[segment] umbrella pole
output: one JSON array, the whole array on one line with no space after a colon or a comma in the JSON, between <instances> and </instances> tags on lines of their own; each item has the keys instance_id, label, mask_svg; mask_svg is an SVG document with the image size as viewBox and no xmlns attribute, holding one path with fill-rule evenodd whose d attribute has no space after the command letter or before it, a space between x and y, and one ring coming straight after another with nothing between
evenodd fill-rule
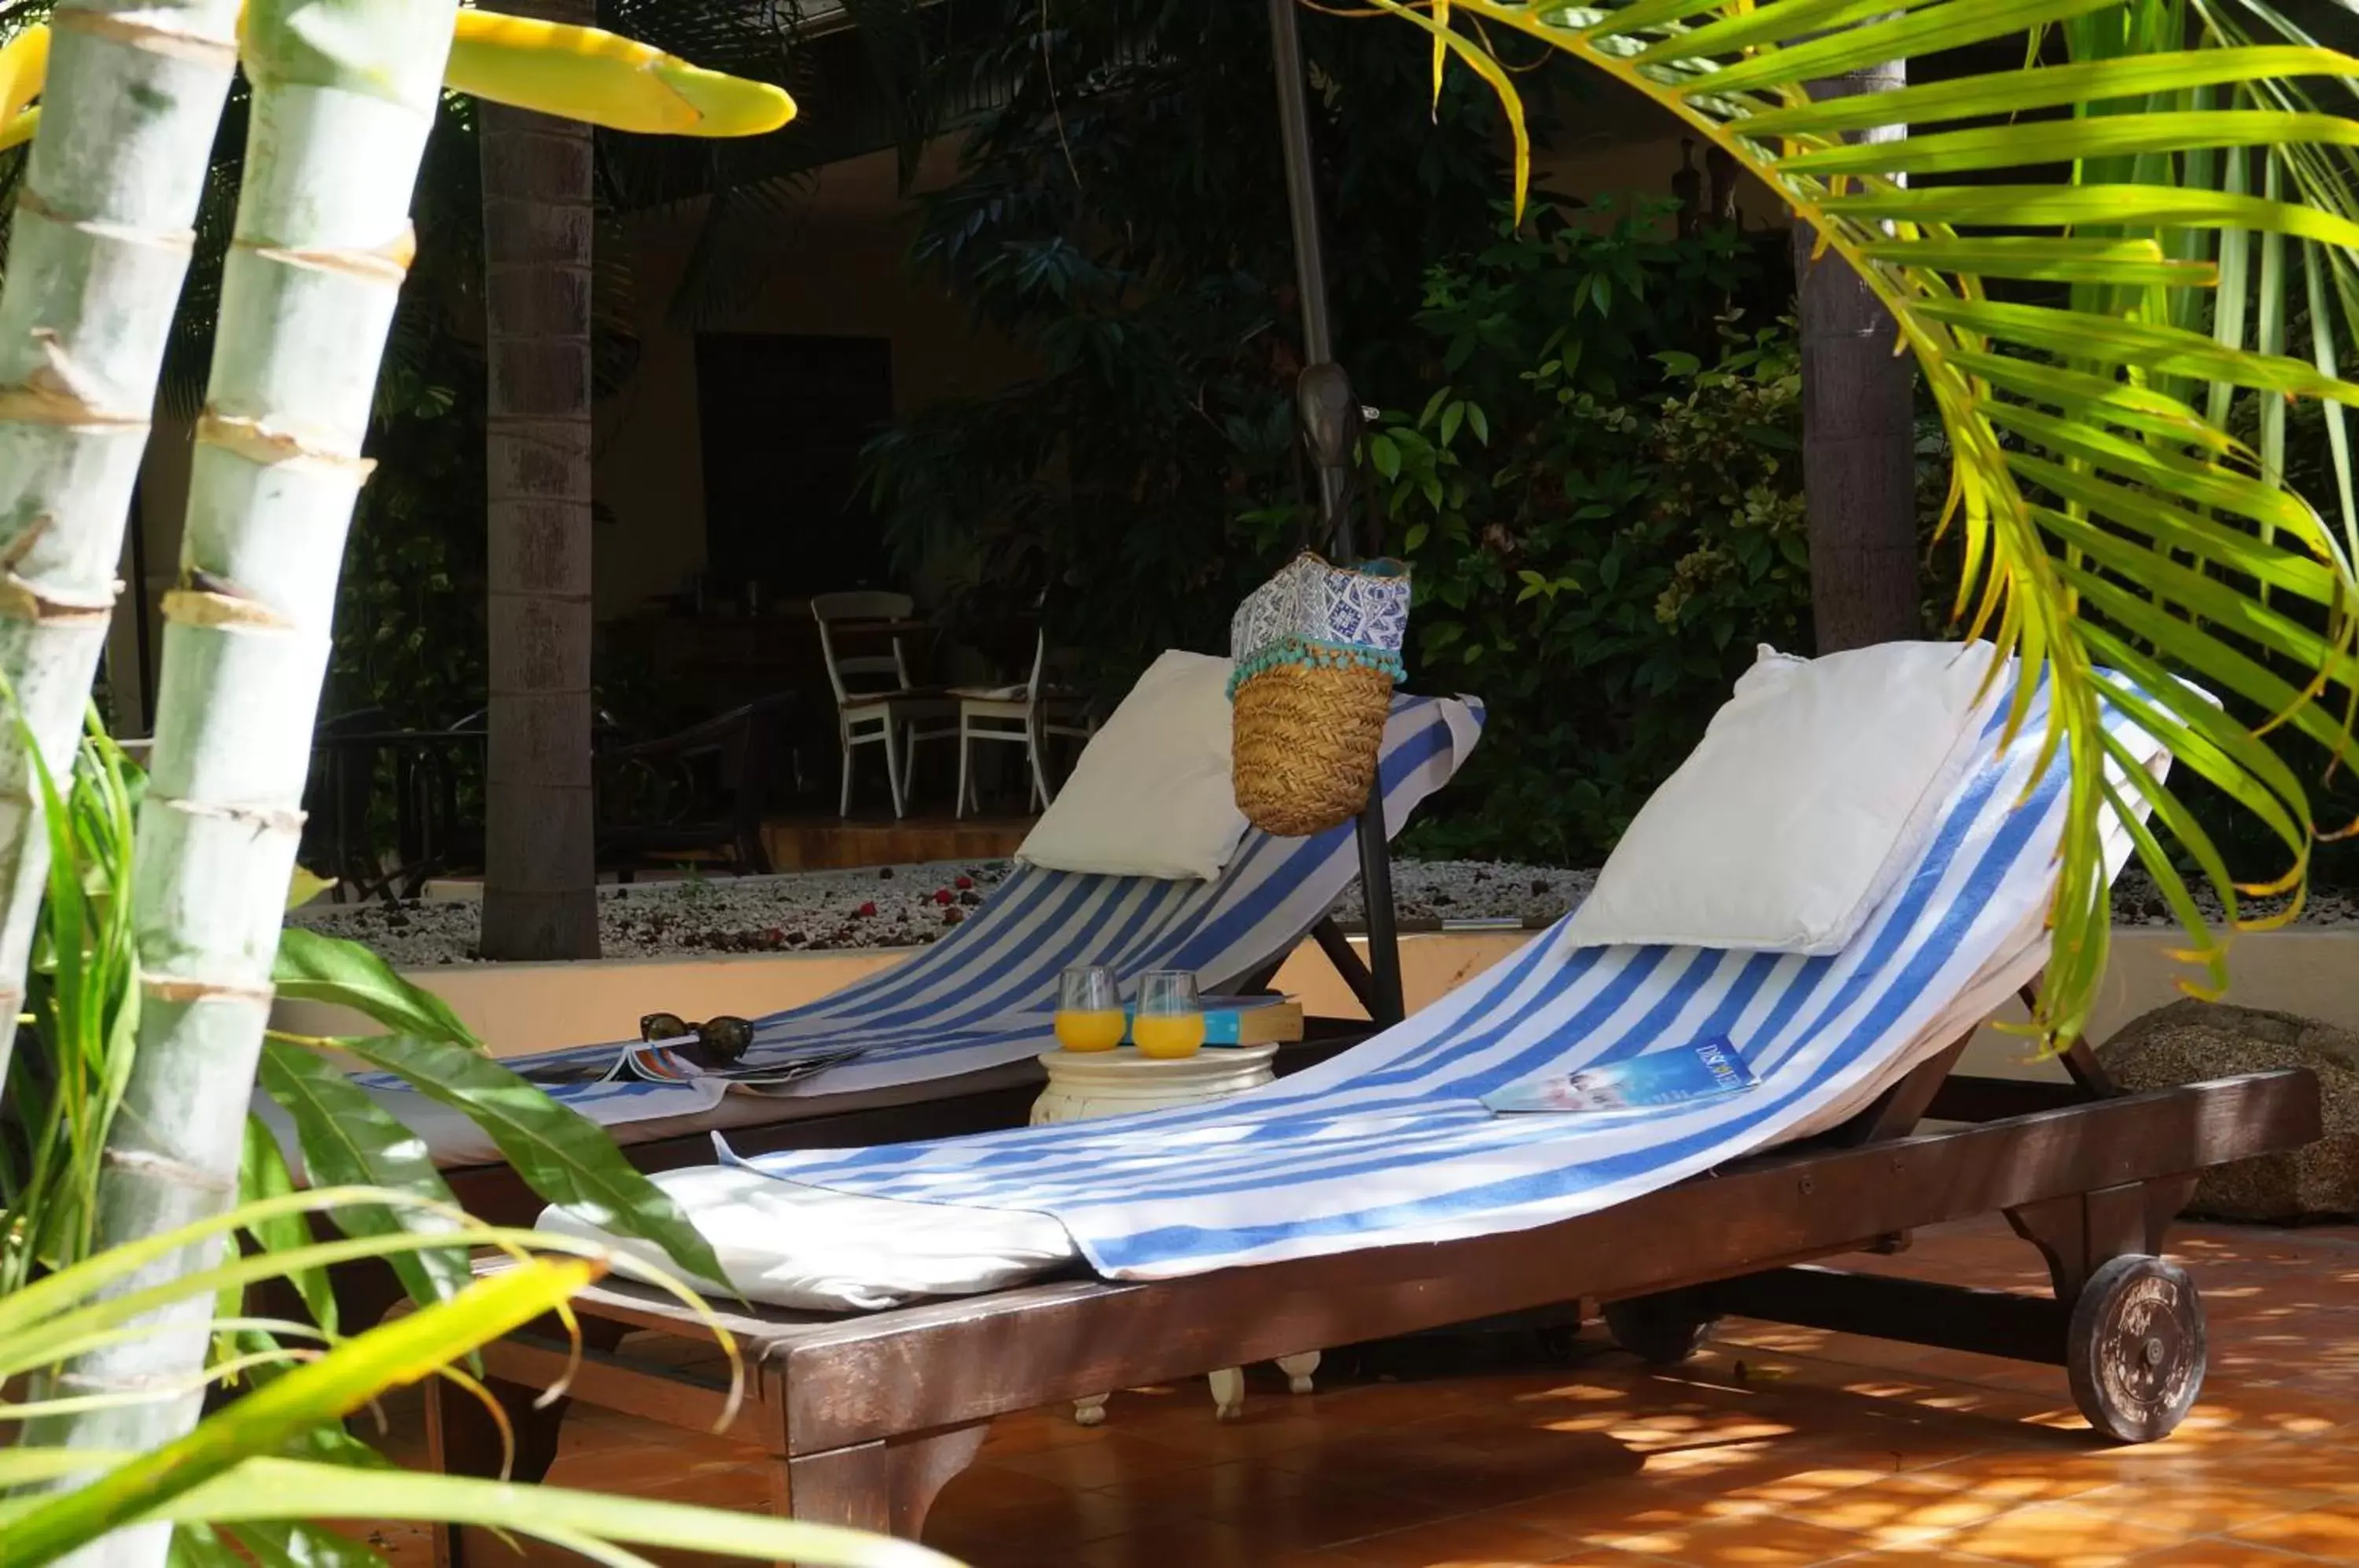
<instances>
[{"instance_id":1,"label":"umbrella pole","mask_svg":"<svg viewBox=\"0 0 2359 1568\"><path fill-rule=\"evenodd\" d=\"M1333 348L1296 0L1269 0L1274 64L1305 355L1310 368L1332 364ZM1376 1024L1381 1028L1401 1020L1405 1006L1380 775L1356 825ZM1356 560L1344 466L1321 462L1319 469L1323 520L1332 558L1345 565Z\"/></svg>"}]
</instances>

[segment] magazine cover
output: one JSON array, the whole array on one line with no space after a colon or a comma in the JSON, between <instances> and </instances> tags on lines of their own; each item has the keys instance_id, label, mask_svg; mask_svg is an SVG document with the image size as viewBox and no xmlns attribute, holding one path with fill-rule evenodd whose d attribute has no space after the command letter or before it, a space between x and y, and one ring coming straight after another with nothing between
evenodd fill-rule
<instances>
[{"instance_id":1,"label":"magazine cover","mask_svg":"<svg viewBox=\"0 0 2359 1568\"><path fill-rule=\"evenodd\" d=\"M1513 1084L1483 1096L1483 1104L1496 1113L1602 1113L1626 1112L1727 1095L1754 1087L1758 1080L1724 1034L1696 1043L1559 1075Z\"/></svg>"}]
</instances>

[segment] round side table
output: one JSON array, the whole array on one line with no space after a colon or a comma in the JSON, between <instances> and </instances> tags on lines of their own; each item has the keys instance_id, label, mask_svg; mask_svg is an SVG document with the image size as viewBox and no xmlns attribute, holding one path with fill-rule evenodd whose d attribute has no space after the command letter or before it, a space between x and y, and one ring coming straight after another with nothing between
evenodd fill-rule
<instances>
[{"instance_id":1,"label":"round side table","mask_svg":"<svg viewBox=\"0 0 2359 1568\"><path fill-rule=\"evenodd\" d=\"M1151 1059L1127 1046L1103 1052L1050 1051L1040 1056L1049 1082L1034 1105L1029 1120L1035 1127L1212 1102L1273 1082L1276 1044L1210 1048L1184 1059ZM1244 1400L1243 1369L1230 1367L1208 1375L1217 1419L1233 1421L1242 1415ZM1311 1351L1277 1360L1295 1394L1310 1393L1321 1353ZM1075 1420L1083 1426L1102 1423L1108 1395L1099 1395L1075 1401Z\"/></svg>"}]
</instances>

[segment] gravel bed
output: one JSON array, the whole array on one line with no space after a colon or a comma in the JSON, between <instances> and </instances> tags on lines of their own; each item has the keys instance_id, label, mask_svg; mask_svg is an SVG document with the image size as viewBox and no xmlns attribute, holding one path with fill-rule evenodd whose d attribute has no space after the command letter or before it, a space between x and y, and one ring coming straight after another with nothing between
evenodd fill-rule
<instances>
[{"instance_id":1,"label":"gravel bed","mask_svg":"<svg viewBox=\"0 0 2359 1568\"><path fill-rule=\"evenodd\" d=\"M600 888L600 924L603 956L620 958L907 947L928 944L966 919L1011 869L1006 861L949 862L741 878L691 879ZM1415 927L1493 920L1543 925L1572 908L1593 883L1595 872L1498 863L1398 861L1393 867L1396 906L1404 923ZM320 902L294 913L294 921L324 933L358 940L402 968L477 963L478 905L470 898L353 905ZM2134 868L2119 878L2114 898L2116 924L2130 927L2174 926L2176 920L2147 878ZM2300 922L2305 927L2359 926L2359 895L2314 890ZM1347 925L1361 920L1361 898L1355 885L1335 911ZM2197 901L2216 920L2217 902L2201 892Z\"/></svg>"},{"instance_id":2,"label":"gravel bed","mask_svg":"<svg viewBox=\"0 0 2359 1568\"><path fill-rule=\"evenodd\" d=\"M602 953L609 958L907 947L928 944L968 917L1011 868L1006 861L949 862L738 878L690 879L599 888ZM1593 882L1593 872L1496 864L1403 861L1394 865L1396 904L1405 921L1509 920L1545 924L1571 908ZM317 902L295 912L291 920L312 930L362 942L400 967L477 963L478 904L470 898L360 905ZM1360 920L1356 885L1337 910L1347 922Z\"/></svg>"}]
</instances>

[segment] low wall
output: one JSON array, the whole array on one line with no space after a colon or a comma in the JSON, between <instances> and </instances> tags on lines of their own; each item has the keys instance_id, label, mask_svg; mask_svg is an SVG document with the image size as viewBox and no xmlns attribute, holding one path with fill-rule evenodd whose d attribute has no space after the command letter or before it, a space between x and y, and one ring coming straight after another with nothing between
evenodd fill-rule
<instances>
[{"instance_id":1,"label":"low wall","mask_svg":"<svg viewBox=\"0 0 2359 1568\"><path fill-rule=\"evenodd\" d=\"M915 949L838 953L451 966L412 972L409 977L441 996L502 1056L634 1036L640 1015L663 1009L694 1018L720 1014L754 1016L805 1003L907 959ZM2231 959L2231 1002L2297 1013L2359 1030L2359 928L2250 934L2237 940ZM2089 1032L2101 1042L2129 1018L2177 998L2174 977L2186 972L2168 956L2184 939L2175 930L2117 930L2108 975ZM1402 938L1405 994L1411 1008L1422 1007L1481 973L1530 939L1526 932L1419 933ZM1338 975L1317 950L1306 943L1279 972L1277 983L1317 1014L1362 1017ZM1985 1028L1966 1055L1968 1070L1996 1076L2062 1076L2055 1063L2027 1060L2031 1047L2022 1037ZM281 1001L274 1010L276 1027L306 1034L368 1033L365 1020L318 1004Z\"/></svg>"}]
</instances>

